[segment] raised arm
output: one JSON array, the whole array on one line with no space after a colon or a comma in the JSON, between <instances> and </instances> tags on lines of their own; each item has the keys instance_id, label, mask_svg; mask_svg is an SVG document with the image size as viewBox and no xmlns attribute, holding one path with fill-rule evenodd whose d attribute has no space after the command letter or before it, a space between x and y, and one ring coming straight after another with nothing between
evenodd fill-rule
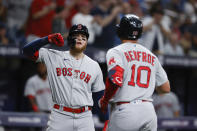
<instances>
[{"instance_id":1,"label":"raised arm","mask_svg":"<svg viewBox=\"0 0 197 131\"><path fill-rule=\"evenodd\" d=\"M64 41L62 35L59 33L53 33L55 34L51 34L47 36L33 41L25 45L22 50L24 55L28 56L29 57L34 60L38 60L37 59L39 55L39 49L45 45L49 43L54 44L61 47L62 46L64 45Z\"/></svg>"}]
</instances>

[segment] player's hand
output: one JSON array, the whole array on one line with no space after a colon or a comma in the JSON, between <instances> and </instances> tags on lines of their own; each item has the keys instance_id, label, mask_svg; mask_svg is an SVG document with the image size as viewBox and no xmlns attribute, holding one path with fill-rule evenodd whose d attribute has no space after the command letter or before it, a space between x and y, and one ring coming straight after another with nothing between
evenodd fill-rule
<instances>
[{"instance_id":1,"label":"player's hand","mask_svg":"<svg viewBox=\"0 0 197 131\"><path fill-rule=\"evenodd\" d=\"M112 9L112 14L116 16L116 15L122 11L122 7L121 6L117 6Z\"/></svg>"},{"instance_id":2,"label":"player's hand","mask_svg":"<svg viewBox=\"0 0 197 131\"><path fill-rule=\"evenodd\" d=\"M48 35L48 39L49 43L52 43L60 47L62 47L64 44L64 40L61 34L59 33L56 33Z\"/></svg>"},{"instance_id":3,"label":"player's hand","mask_svg":"<svg viewBox=\"0 0 197 131\"><path fill-rule=\"evenodd\" d=\"M108 103L105 99L104 101L104 97L102 97L98 102L98 104L101 110L104 114L107 112L108 107Z\"/></svg>"}]
</instances>

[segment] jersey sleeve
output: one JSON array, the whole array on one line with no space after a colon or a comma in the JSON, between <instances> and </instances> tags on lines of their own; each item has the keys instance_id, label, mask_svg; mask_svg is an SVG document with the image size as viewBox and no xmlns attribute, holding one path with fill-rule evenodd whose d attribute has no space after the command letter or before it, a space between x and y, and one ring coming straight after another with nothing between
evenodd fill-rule
<instances>
[{"instance_id":1,"label":"jersey sleeve","mask_svg":"<svg viewBox=\"0 0 197 131\"><path fill-rule=\"evenodd\" d=\"M35 61L38 62L45 62L44 59L47 55L48 54L47 51L48 53L47 49L43 48L40 48L39 52L39 56L37 60Z\"/></svg>"},{"instance_id":2,"label":"jersey sleeve","mask_svg":"<svg viewBox=\"0 0 197 131\"><path fill-rule=\"evenodd\" d=\"M157 63L156 76L156 86L160 86L166 82L168 81L168 79L167 75L165 71L161 65L158 59L157 60L158 62Z\"/></svg>"},{"instance_id":3,"label":"jersey sleeve","mask_svg":"<svg viewBox=\"0 0 197 131\"><path fill-rule=\"evenodd\" d=\"M26 84L25 87L24 95L26 96L30 95L35 96L36 94L34 87L34 84L33 79L29 79Z\"/></svg>"},{"instance_id":4,"label":"jersey sleeve","mask_svg":"<svg viewBox=\"0 0 197 131\"><path fill-rule=\"evenodd\" d=\"M98 71L97 76L93 84L92 91L93 92L97 92L105 89L105 87L103 79L103 75L99 65L97 63L97 73Z\"/></svg>"},{"instance_id":5,"label":"jersey sleeve","mask_svg":"<svg viewBox=\"0 0 197 131\"><path fill-rule=\"evenodd\" d=\"M121 54L117 51L119 50L112 49L114 50L109 50L106 57L107 57L107 61L108 73L108 77L111 82L119 87L121 87L123 83L124 68Z\"/></svg>"},{"instance_id":6,"label":"jersey sleeve","mask_svg":"<svg viewBox=\"0 0 197 131\"><path fill-rule=\"evenodd\" d=\"M107 67L108 67L108 71L115 67L116 66L120 66L121 68L125 67L123 65L122 59L120 53L116 50L109 50L107 53L106 57Z\"/></svg>"}]
</instances>

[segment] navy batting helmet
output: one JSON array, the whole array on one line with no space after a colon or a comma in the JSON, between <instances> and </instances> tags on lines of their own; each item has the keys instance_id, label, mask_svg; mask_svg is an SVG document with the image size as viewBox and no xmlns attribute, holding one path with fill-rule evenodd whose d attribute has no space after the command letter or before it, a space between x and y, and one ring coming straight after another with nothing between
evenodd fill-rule
<instances>
[{"instance_id":1,"label":"navy batting helmet","mask_svg":"<svg viewBox=\"0 0 197 131\"><path fill-rule=\"evenodd\" d=\"M138 16L130 14L126 14L128 15L123 16L121 20L119 25L117 25L117 34L119 38L129 40L136 40L141 36L142 32L143 25L141 20L140 20Z\"/></svg>"},{"instance_id":2,"label":"navy batting helmet","mask_svg":"<svg viewBox=\"0 0 197 131\"><path fill-rule=\"evenodd\" d=\"M75 40L72 36L76 34L81 34L85 35L88 40L89 36L88 29L85 25L80 24L76 24L74 25L70 28L69 33L67 38L68 42L68 45L75 45Z\"/></svg>"},{"instance_id":3,"label":"navy batting helmet","mask_svg":"<svg viewBox=\"0 0 197 131\"><path fill-rule=\"evenodd\" d=\"M69 36L71 36L75 34L82 34L86 36L88 40L89 36L88 30L86 26L81 24L76 24L72 26L69 31Z\"/></svg>"}]
</instances>

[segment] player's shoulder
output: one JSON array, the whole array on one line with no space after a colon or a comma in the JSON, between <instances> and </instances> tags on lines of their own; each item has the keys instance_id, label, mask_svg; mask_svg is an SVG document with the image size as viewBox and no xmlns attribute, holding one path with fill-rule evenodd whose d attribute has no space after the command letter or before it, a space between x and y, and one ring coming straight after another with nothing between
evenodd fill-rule
<instances>
[{"instance_id":1,"label":"player's shoulder","mask_svg":"<svg viewBox=\"0 0 197 131\"><path fill-rule=\"evenodd\" d=\"M42 48L39 50L46 51L54 53L59 53L64 52L59 50L48 48Z\"/></svg>"},{"instance_id":2,"label":"player's shoulder","mask_svg":"<svg viewBox=\"0 0 197 131\"><path fill-rule=\"evenodd\" d=\"M121 52L122 48L122 44L119 45L109 49L107 52L107 55L110 55L112 53L116 53Z\"/></svg>"},{"instance_id":3,"label":"player's shoulder","mask_svg":"<svg viewBox=\"0 0 197 131\"><path fill-rule=\"evenodd\" d=\"M88 63L98 65L98 62L89 57L90 56L85 55L85 58Z\"/></svg>"},{"instance_id":4,"label":"player's shoulder","mask_svg":"<svg viewBox=\"0 0 197 131\"><path fill-rule=\"evenodd\" d=\"M176 98L177 97L175 93L174 92L170 92L166 94L168 97L172 97Z\"/></svg>"},{"instance_id":5,"label":"player's shoulder","mask_svg":"<svg viewBox=\"0 0 197 131\"><path fill-rule=\"evenodd\" d=\"M28 78L27 82L36 82L38 80L39 76L36 74Z\"/></svg>"},{"instance_id":6,"label":"player's shoulder","mask_svg":"<svg viewBox=\"0 0 197 131\"><path fill-rule=\"evenodd\" d=\"M139 50L142 52L145 52L155 57L157 56L154 54L148 49L139 43L138 44L124 43L125 44L121 44L112 48L107 51L107 53L118 52L126 52L124 51L129 49L136 50L134 49Z\"/></svg>"},{"instance_id":7,"label":"player's shoulder","mask_svg":"<svg viewBox=\"0 0 197 131\"><path fill-rule=\"evenodd\" d=\"M147 54L151 54L150 55L155 57L157 61L158 59L158 57L152 52L144 46L140 44L137 44L138 48L141 52L146 52Z\"/></svg>"},{"instance_id":8,"label":"player's shoulder","mask_svg":"<svg viewBox=\"0 0 197 131\"><path fill-rule=\"evenodd\" d=\"M89 57L90 56L85 55L85 58L84 59L86 60L86 64L88 67L89 68L90 68L95 71L98 70L99 70L100 67L98 62Z\"/></svg>"},{"instance_id":9,"label":"player's shoulder","mask_svg":"<svg viewBox=\"0 0 197 131\"><path fill-rule=\"evenodd\" d=\"M124 44L120 44L116 46L111 48L111 49L108 50L121 50L124 46Z\"/></svg>"},{"instance_id":10,"label":"player's shoulder","mask_svg":"<svg viewBox=\"0 0 197 131\"><path fill-rule=\"evenodd\" d=\"M160 98L160 96L156 93L155 92L152 96L152 97L154 104L157 103Z\"/></svg>"},{"instance_id":11,"label":"player's shoulder","mask_svg":"<svg viewBox=\"0 0 197 131\"><path fill-rule=\"evenodd\" d=\"M158 97L159 96L155 93L153 93L152 98L154 99Z\"/></svg>"},{"instance_id":12,"label":"player's shoulder","mask_svg":"<svg viewBox=\"0 0 197 131\"><path fill-rule=\"evenodd\" d=\"M140 49L152 55L153 56L157 57L157 56L144 46L140 44L137 44L139 48L142 48Z\"/></svg>"},{"instance_id":13,"label":"player's shoulder","mask_svg":"<svg viewBox=\"0 0 197 131\"><path fill-rule=\"evenodd\" d=\"M39 52L41 51L42 52L46 52L50 54L57 55L62 55L64 53L62 52L66 52L62 50L58 50L49 48L41 48Z\"/></svg>"}]
</instances>

